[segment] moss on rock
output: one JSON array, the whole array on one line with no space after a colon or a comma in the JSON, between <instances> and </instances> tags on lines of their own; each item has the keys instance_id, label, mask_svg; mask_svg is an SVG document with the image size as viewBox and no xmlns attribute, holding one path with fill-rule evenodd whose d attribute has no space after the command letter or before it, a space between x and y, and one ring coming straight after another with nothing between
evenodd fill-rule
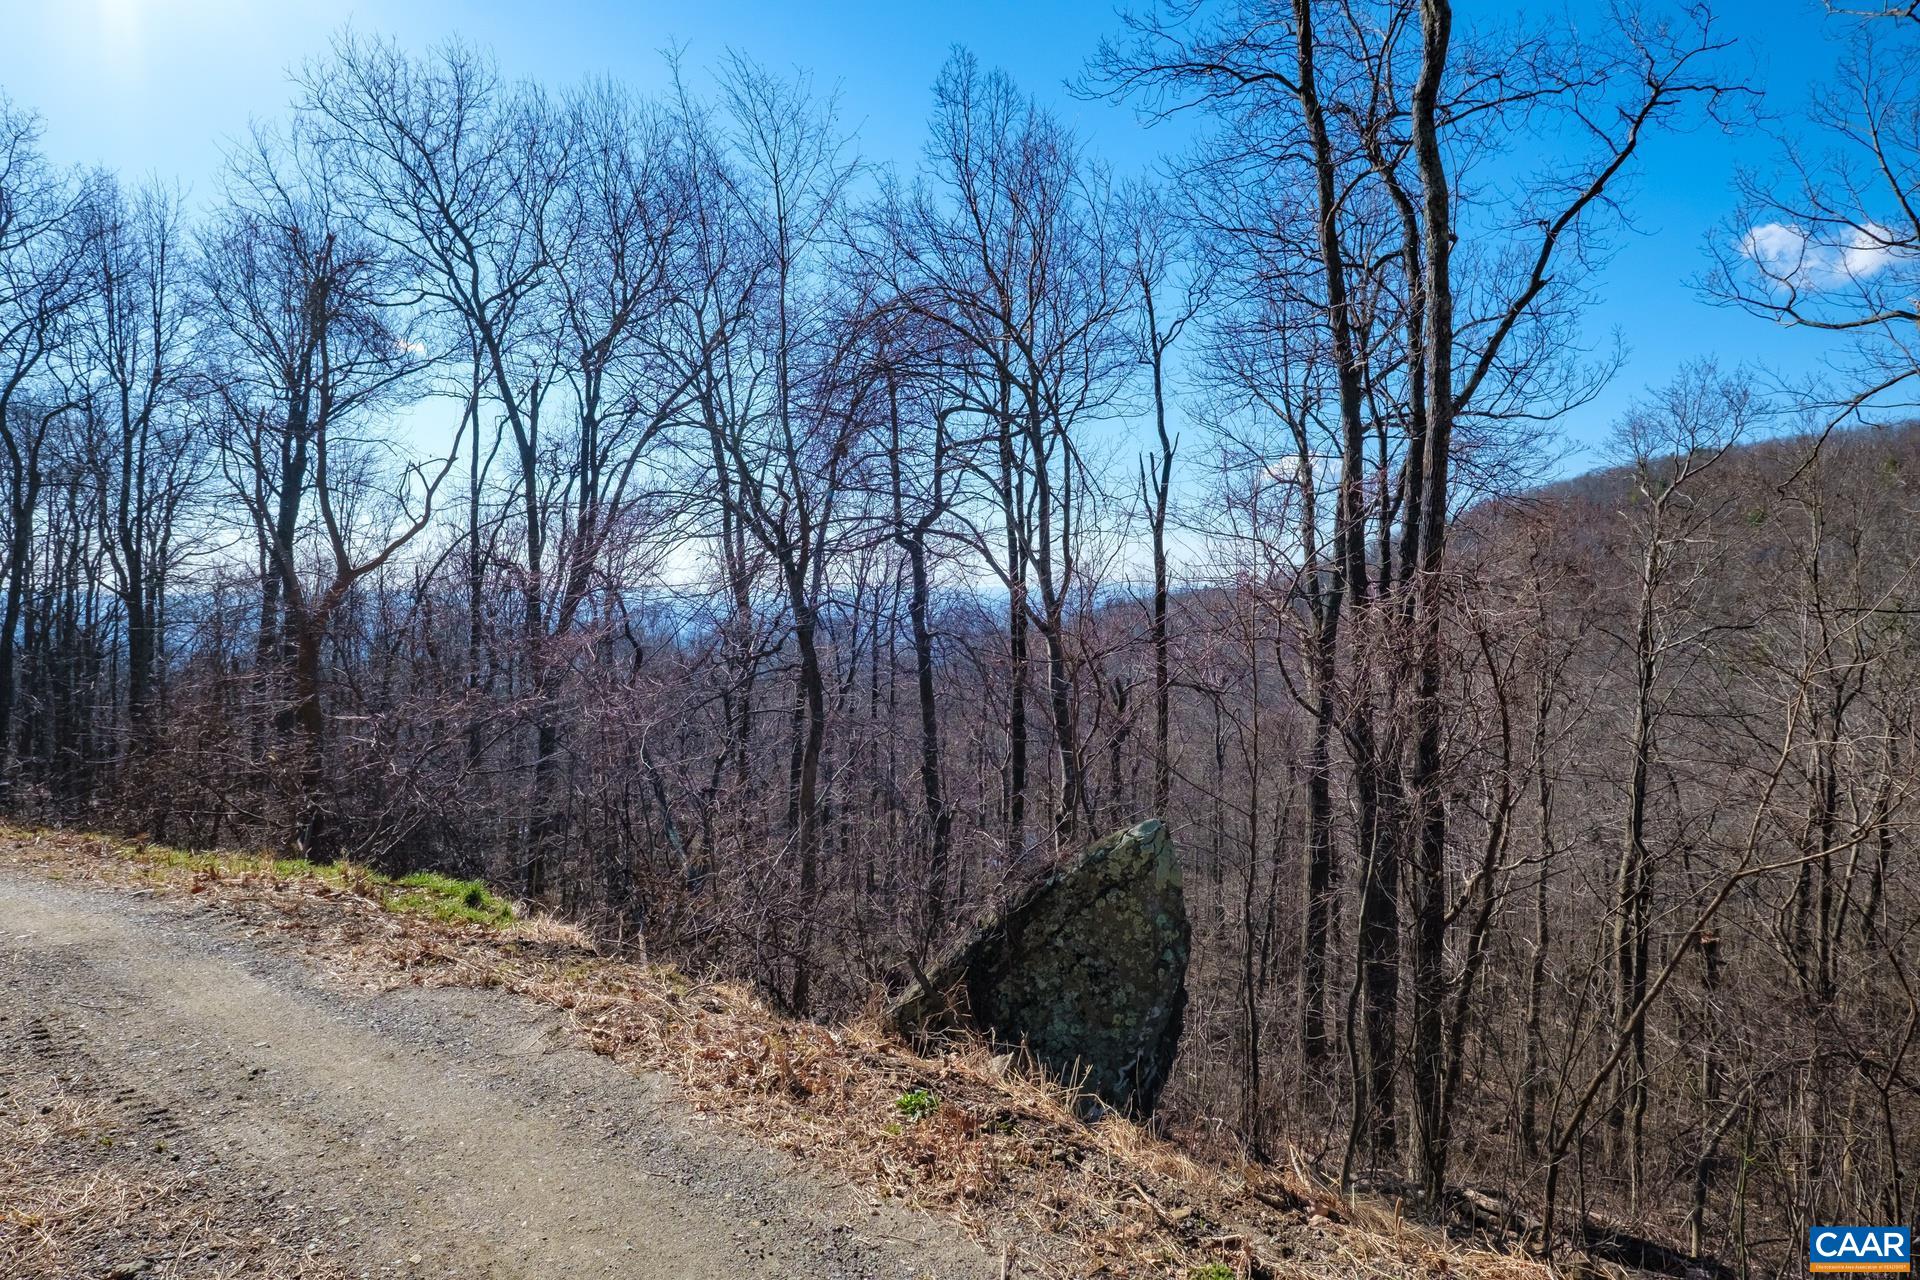
<instances>
[{"instance_id":1,"label":"moss on rock","mask_svg":"<svg viewBox=\"0 0 1920 1280\"><path fill-rule=\"evenodd\" d=\"M1108 1106L1137 1116L1152 1112L1178 1047L1186 1003L1185 974L1191 945L1178 861L1165 824L1155 819L1110 836L1018 897L954 948L894 1007L895 1024L916 1040L943 1026L966 1020L1006 1044L1025 1044L1041 1063L1064 1078L1079 1080Z\"/></svg>"}]
</instances>

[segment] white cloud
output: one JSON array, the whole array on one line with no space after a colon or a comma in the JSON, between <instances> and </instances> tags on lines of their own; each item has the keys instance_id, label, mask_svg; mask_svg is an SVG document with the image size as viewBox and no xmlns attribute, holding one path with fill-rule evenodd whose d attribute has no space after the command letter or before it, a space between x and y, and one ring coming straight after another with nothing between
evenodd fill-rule
<instances>
[{"instance_id":1,"label":"white cloud","mask_svg":"<svg viewBox=\"0 0 1920 1280\"><path fill-rule=\"evenodd\" d=\"M1853 228L1842 240L1818 238L1801 227L1775 222L1754 226L1741 239L1738 250L1773 278L1807 290L1816 291L1869 280L1903 257L1910 256L1910 251L1895 243L1892 232L1880 224L1869 222Z\"/></svg>"}]
</instances>

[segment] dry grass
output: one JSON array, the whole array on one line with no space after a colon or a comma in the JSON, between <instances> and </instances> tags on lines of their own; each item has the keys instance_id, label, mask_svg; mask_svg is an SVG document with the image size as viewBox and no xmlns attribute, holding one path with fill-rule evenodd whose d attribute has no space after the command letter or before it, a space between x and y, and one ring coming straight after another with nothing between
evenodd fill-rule
<instances>
[{"instance_id":1,"label":"dry grass","mask_svg":"<svg viewBox=\"0 0 1920 1280\"><path fill-rule=\"evenodd\" d=\"M289 1280L337 1280L352 1274L316 1241L284 1238L285 1220L170 1162L164 1150L138 1147L113 1105L43 1071L0 1082L0 1274L15 1280L138 1276L145 1280L213 1280L226 1277L285 1277Z\"/></svg>"},{"instance_id":2,"label":"dry grass","mask_svg":"<svg viewBox=\"0 0 1920 1280\"><path fill-rule=\"evenodd\" d=\"M1460 1277L1530 1280L1548 1271L1525 1257L1464 1247L1401 1219L1390 1205L1346 1201L1291 1169L1205 1166L1125 1120L1077 1121L1071 1094L970 1041L924 1057L881 1033L872 1017L833 1027L783 1020L741 987L597 955L577 929L535 915L489 926L398 911L380 885L298 874L265 860L208 860L95 837L0 829L0 859L37 866L51 874L188 894L301 943L338 975L371 989L417 984L500 988L564 1010L582 1044L633 1068L676 1079L690 1104L885 1196L955 1218L1006 1255L1011 1276ZM916 1089L932 1096L932 1108L901 1102Z\"/></svg>"}]
</instances>

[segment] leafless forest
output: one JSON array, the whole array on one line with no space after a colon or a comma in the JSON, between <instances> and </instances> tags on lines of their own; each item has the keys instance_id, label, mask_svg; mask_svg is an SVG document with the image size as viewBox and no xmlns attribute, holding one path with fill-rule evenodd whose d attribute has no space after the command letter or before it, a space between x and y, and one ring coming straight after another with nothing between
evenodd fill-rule
<instances>
[{"instance_id":1,"label":"leafless forest","mask_svg":"<svg viewBox=\"0 0 1920 1280\"><path fill-rule=\"evenodd\" d=\"M349 34L295 72L288 109L259 123L198 195L53 164L26 103L0 107L1 790L21 818L485 877L585 920L612 944L749 978L796 1014L846 1013L900 982L995 895L1084 842L1152 814L1173 823L1196 927L1188 1035L1159 1124L1206 1149L1292 1160L1421 1202L1512 1206L1547 1240L1589 1216L1762 1275L1795 1268L1809 1223L1913 1221L1920 1108L1919 642L1920 430L1860 424L1912 380L1920 249L1920 27L1904 12L1865 16L1791 148L1762 138L1700 288L1767 321L1852 332L1851 357L1821 394L1779 390L1732 352L1644 395L1616 431L1609 469L1568 480L1555 420L1589 401L1615 362L1579 336L1595 270L1624 234L1638 152L1663 133L1742 124L1759 102L1735 43L1699 8L1475 26L1443 0L1250 1L1117 18L1071 91L1183 125L1157 182L1119 182L1030 88L956 53L933 85L923 156L901 169L866 163L825 88L738 57L672 77L673 92L514 82L458 43L424 55Z\"/></svg>"}]
</instances>

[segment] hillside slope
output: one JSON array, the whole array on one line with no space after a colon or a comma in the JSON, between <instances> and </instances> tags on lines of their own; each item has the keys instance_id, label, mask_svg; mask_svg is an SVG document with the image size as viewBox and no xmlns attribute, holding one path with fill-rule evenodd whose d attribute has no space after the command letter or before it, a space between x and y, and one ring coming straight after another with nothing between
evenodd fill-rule
<instances>
[{"instance_id":1,"label":"hillside slope","mask_svg":"<svg viewBox=\"0 0 1920 1280\"><path fill-rule=\"evenodd\" d=\"M0 842L1 1063L5 1063L10 1193L0 1217L0 1269L11 1275L455 1275L1024 1276L1539 1275L1544 1269L1514 1255L1449 1246L1378 1204L1345 1204L1290 1175L1202 1168L1120 1120L1080 1125L1067 1098L974 1047L923 1059L861 1027L784 1023L737 990L595 955L563 926L494 914L482 890L387 884L354 870L184 854L89 837L9 831Z\"/></svg>"}]
</instances>

